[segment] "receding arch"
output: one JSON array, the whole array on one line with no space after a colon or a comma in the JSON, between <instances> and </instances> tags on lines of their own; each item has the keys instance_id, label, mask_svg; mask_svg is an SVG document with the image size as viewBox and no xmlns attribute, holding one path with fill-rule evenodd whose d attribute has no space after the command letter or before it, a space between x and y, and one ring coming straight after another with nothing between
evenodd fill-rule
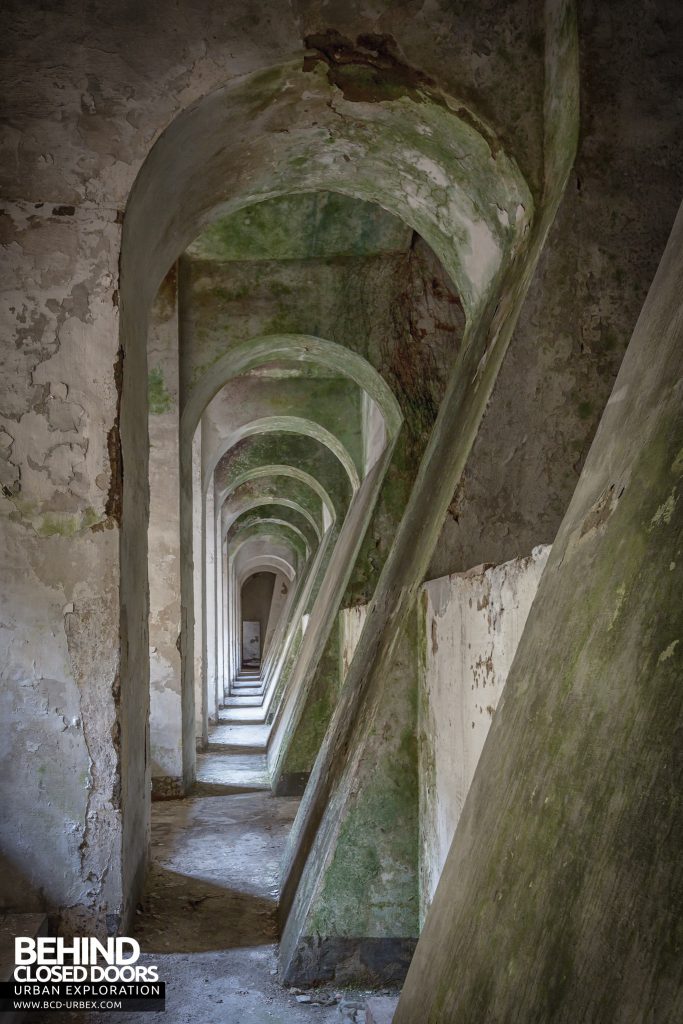
<instances>
[{"instance_id":1,"label":"receding arch","mask_svg":"<svg viewBox=\"0 0 683 1024\"><path fill-rule=\"evenodd\" d=\"M251 422L234 431L226 441L223 450L212 454L209 462L205 468L205 486L207 486L215 468L223 454L244 438L257 434L262 434L271 432L298 433L312 437L320 441L334 453L343 466L355 491L360 485L360 479L355 465L345 446L328 430L312 420L296 416L268 416Z\"/></svg>"},{"instance_id":2,"label":"receding arch","mask_svg":"<svg viewBox=\"0 0 683 1024\"><path fill-rule=\"evenodd\" d=\"M225 537L238 518L253 510L268 506L282 506L292 510L302 516L313 530L318 541L320 541L322 533L318 525L308 511L301 505L290 499L273 496L265 495L260 497L256 497L237 508L224 514L222 529Z\"/></svg>"},{"instance_id":3,"label":"receding arch","mask_svg":"<svg viewBox=\"0 0 683 1024\"><path fill-rule=\"evenodd\" d=\"M145 863L145 840L148 809L145 785L145 736L148 702L147 599L143 565L147 517L146 400L146 336L148 311L164 275L192 238L213 219L258 201L284 194L328 190L379 204L419 232L439 257L457 285L471 328L474 314L484 308L500 282L503 270L524 245L533 210L532 197L515 163L498 143L492 130L462 103L431 87L416 87L377 104L348 100L317 63L311 72L296 62L246 75L211 93L179 115L152 147L136 178L127 203L122 236L119 315L123 373L119 426L113 439L123 461L112 477L126 482L121 495L114 483L116 514L121 520L121 713L123 761L122 800L124 807L124 890L130 900L139 891ZM184 776L190 782L194 769L194 691L187 685L183 706ZM485 330L467 336L454 376L467 381L486 351ZM181 544L191 548L192 510L191 473L181 481ZM182 567L183 622L193 621L191 564ZM192 438L202 408L192 424L181 431L181 467L189 464ZM193 638L188 634L182 646L183 674L192 678Z\"/></svg>"},{"instance_id":4,"label":"receding arch","mask_svg":"<svg viewBox=\"0 0 683 1024\"><path fill-rule=\"evenodd\" d=\"M226 538L229 544L243 532L251 531L250 536L260 535L265 536L277 525L278 533L283 530L290 533L294 536L293 543L297 546L304 560L308 559L310 552L310 547L303 531L293 524L281 519L273 517L255 521L246 522L241 526L238 522L232 536Z\"/></svg>"},{"instance_id":5,"label":"receding arch","mask_svg":"<svg viewBox=\"0 0 683 1024\"><path fill-rule=\"evenodd\" d=\"M333 502L326 490L315 477L300 468L279 464L269 464L256 467L238 474L227 488L217 492L217 503L221 506L232 492L245 483L265 477L280 476L289 477L306 485L317 494L323 504L327 508L333 522L336 518L336 510Z\"/></svg>"},{"instance_id":6,"label":"receding arch","mask_svg":"<svg viewBox=\"0 0 683 1024\"><path fill-rule=\"evenodd\" d=\"M153 146L133 185L124 221L124 245L128 252L125 270L136 283L142 304L148 305L172 261L212 219L259 201L289 193L328 190L377 203L422 234L450 272L468 311L472 313L488 293L506 255L523 236L533 209L531 194L517 166L495 139L495 133L461 99L451 98L436 88L420 87L379 104L349 101L327 78L324 66L305 71L297 61L238 77L179 114ZM138 235L140 246L127 244Z\"/></svg>"},{"instance_id":7,"label":"receding arch","mask_svg":"<svg viewBox=\"0 0 683 1024\"><path fill-rule=\"evenodd\" d=\"M274 476L264 474L240 484L226 494L222 493L215 499L216 513L222 512L224 521L232 513L246 507L260 499L270 499L284 505L292 502L303 510L319 536L323 529L325 507L316 490L309 487L306 483L287 474Z\"/></svg>"},{"instance_id":8,"label":"receding arch","mask_svg":"<svg viewBox=\"0 0 683 1024\"><path fill-rule=\"evenodd\" d=\"M389 437L395 437L403 421L400 408L393 393L378 371L362 356L335 342L309 335L275 334L255 337L230 349L206 371L194 385L183 409L180 428L181 444L193 435L200 418L209 403L228 381L258 367L282 358L291 361L316 364L353 381L374 400L384 417Z\"/></svg>"},{"instance_id":9,"label":"receding arch","mask_svg":"<svg viewBox=\"0 0 683 1024\"><path fill-rule=\"evenodd\" d=\"M263 554L252 556L241 568L237 578L240 583L250 574L263 568L273 569L283 574L291 583L296 575L294 567L284 559L275 555Z\"/></svg>"}]
</instances>

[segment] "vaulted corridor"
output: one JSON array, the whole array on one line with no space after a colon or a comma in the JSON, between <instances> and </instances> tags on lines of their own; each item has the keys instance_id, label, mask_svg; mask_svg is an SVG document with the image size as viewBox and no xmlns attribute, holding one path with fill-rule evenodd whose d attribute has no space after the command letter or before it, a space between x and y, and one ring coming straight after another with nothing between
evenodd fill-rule
<instances>
[{"instance_id":1,"label":"vaulted corridor","mask_svg":"<svg viewBox=\"0 0 683 1024\"><path fill-rule=\"evenodd\" d=\"M67 0L59 5L9 0L2 67L5 102L0 229L3 263L0 351L0 524L3 548L0 938L0 1011L15 1009L24 946L62 949L90 938L111 958L139 940L141 968L159 966L159 990L125 993L121 1019L184 1023L513 1024L678 1024L683 1017L680 944L681 888L681 582L683 142L677 99L683 86L681 5L562 0L261 2ZM107 1019L105 990L78 1024ZM143 1013L135 999L164 999L166 1009Z\"/></svg>"},{"instance_id":2,"label":"vaulted corridor","mask_svg":"<svg viewBox=\"0 0 683 1024\"><path fill-rule=\"evenodd\" d=\"M305 992L299 988L283 988L278 981L278 903L280 865L287 836L299 805L299 798L273 796L268 785L265 755L240 751L240 743L226 744L221 725L210 728L208 748L199 758L196 784L187 799L156 803L152 815L151 860L146 886L132 932L145 951L144 962L157 964L168 981L166 1012L145 1014L144 1020L181 1024L196 1020L211 1024L227 1021L242 1024L306 1024L365 1024L365 1009L370 992L353 986L353 975ZM104 1024L109 1014L63 1015L74 1024ZM138 1013L116 1015L121 1024L132 1024L141 1019ZM395 990L384 988L381 997L390 1000Z\"/></svg>"}]
</instances>

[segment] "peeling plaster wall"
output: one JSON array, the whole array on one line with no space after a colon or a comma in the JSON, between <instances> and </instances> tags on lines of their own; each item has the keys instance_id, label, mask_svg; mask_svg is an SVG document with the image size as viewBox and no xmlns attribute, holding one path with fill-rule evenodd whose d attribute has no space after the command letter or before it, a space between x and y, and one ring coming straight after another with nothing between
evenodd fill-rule
<instances>
[{"instance_id":1,"label":"peeling plaster wall","mask_svg":"<svg viewBox=\"0 0 683 1024\"><path fill-rule=\"evenodd\" d=\"M493 567L479 566L463 574L455 574L425 583L418 606L420 639L418 740L420 787L420 916L423 921L433 897L485 741L550 550L548 546L535 548L530 556Z\"/></svg>"},{"instance_id":2,"label":"peeling plaster wall","mask_svg":"<svg viewBox=\"0 0 683 1024\"><path fill-rule=\"evenodd\" d=\"M86 881L90 868L69 852L65 874L80 884L91 907L111 885L111 914L120 912L120 887L116 879L117 749L118 549L115 532L90 535L88 526L115 525L120 512L115 312L119 221L136 175L151 146L177 113L236 76L303 56L303 39L335 29L354 39L361 33L391 33L408 62L424 69L486 116L536 191L542 179L543 32L540 5L529 0L483 5L365 4L354 2L321 8L317 3L222 6L203 0L173 6L154 0L134 11L98 0L84 6L72 0L53 6L7 0L3 92L8 118L1 164L2 193L12 199L2 224L21 277L9 303L16 311L24 292L37 300L34 327L43 340L59 336L63 359L53 381L41 376L54 359L54 339L44 346L53 359L33 367L35 341L11 312L7 347L10 420L0 434L0 452L12 497L8 510L21 521L8 524L9 623L14 634L7 670L41 689L47 678L60 677L62 613L78 583L83 606L73 610L85 632L74 632L85 669L63 671L78 685L94 770L90 806L103 816L102 836L114 864L104 883ZM591 189L592 206L581 219L569 211L565 224L579 219L588 234L602 211L618 211L609 240L639 265L625 268L625 285L613 290L617 306L629 293L628 279L660 250L668 211L650 198L665 191L670 204L677 166L671 138L669 47L677 37L673 15L679 5L665 4L644 41L642 5L630 3L615 13L606 5L583 5L584 60L592 97L609 97L600 114L602 125L619 125L608 152L599 148L600 125L586 151L586 169L598 176L623 149L622 178L628 190ZM147 641L144 587L125 579L121 640L125 672L121 678L129 737L124 753L131 779L126 856L130 893L141 880L147 831L146 782ZM123 548L133 564L145 566L145 345L127 351L127 402L138 410L128 416L127 520L134 523ZM59 445L50 453L49 416L31 407L37 382L51 387ZM617 73L629 72L629 90L619 94L600 68L617 51L626 54ZM11 760L13 793L37 784L26 759ZM49 667L30 662L38 634L32 629L35 610L55 638L37 648ZM579 273L590 283L599 253L589 247ZM571 295L565 294L552 330L572 313ZM73 432L68 407L73 399L86 413ZM316 84L335 69L320 67L306 79ZM464 543L460 567L480 559ZM28 506L17 507L17 467ZM638 136L644 129L652 133L638 160ZM45 901L53 900L54 873L48 872ZM134 289L144 291L144 274L133 274ZM15 248L13 219L23 224ZM565 245L559 233L552 244L561 254ZM587 105L589 120L597 124L596 107ZM626 167L638 165L630 186ZM103 848L95 838L87 856ZM39 581L21 591L34 572ZM339 109L329 112L330 122L339 121ZM12 814L27 814L11 800ZM93 320L82 320L84 301ZM492 459L495 481L501 460ZM337 97L345 112L354 105ZM57 283L41 280L57 273Z\"/></svg>"},{"instance_id":3,"label":"peeling plaster wall","mask_svg":"<svg viewBox=\"0 0 683 1024\"><path fill-rule=\"evenodd\" d=\"M381 0L370 9L359 0L323 12L313 0L295 5L259 1L246 12L241 3L217 9L212 0L193 0L170 9L164 0L151 0L132 17L128 9L113 8L107 0L97 0L85 11L77 0L66 0L56 9L31 6L28 24L26 3L10 0L6 6L5 60L10 87L4 92L14 128L4 143L12 159L3 160L2 193L13 194L16 180L22 182L27 199L39 201L49 195L64 203L125 201L137 169L152 142L177 113L228 79L260 67L270 67L301 52L304 37L334 27L352 37L367 32L394 34L409 62L445 79L445 86L457 95L476 96L490 117L505 128L507 140L524 155L526 175L540 177L542 41L527 29L540 18L534 0L516 0L486 8L428 8L419 0L411 0L399 9L389 0ZM69 57L57 70L50 55L57 52ZM57 104L66 117L51 121L48 112ZM27 71L35 103L26 105ZM65 88L55 98L54 85L56 71ZM506 58L501 63L492 40L498 39ZM510 74L519 78L519 89L509 90ZM113 137L103 130L109 121L116 128ZM87 45L74 45L86 29Z\"/></svg>"},{"instance_id":4,"label":"peeling plaster wall","mask_svg":"<svg viewBox=\"0 0 683 1024\"><path fill-rule=\"evenodd\" d=\"M121 911L120 792L118 777L118 547L119 481L112 475L107 445L118 409L114 368L117 358L116 268L120 230L115 211L20 203L5 204L0 219L3 249L2 345L0 383L1 547L4 561L1 644L3 721L2 746L3 867L0 894L2 905L16 910L45 909L60 913L65 931L115 928Z\"/></svg>"}]
</instances>

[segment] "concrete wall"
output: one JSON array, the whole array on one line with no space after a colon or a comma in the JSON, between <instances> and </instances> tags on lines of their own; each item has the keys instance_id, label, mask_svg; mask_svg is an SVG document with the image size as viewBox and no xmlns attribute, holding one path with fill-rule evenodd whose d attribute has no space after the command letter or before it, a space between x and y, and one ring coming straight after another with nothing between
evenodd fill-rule
<instances>
[{"instance_id":1,"label":"concrete wall","mask_svg":"<svg viewBox=\"0 0 683 1024\"><path fill-rule=\"evenodd\" d=\"M242 584L241 593L241 621L259 621L260 630L259 650L263 658L265 642L274 590L275 574L270 572L260 572L251 576Z\"/></svg>"},{"instance_id":2,"label":"concrete wall","mask_svg":"<svg viewBox=\"0 0 683 1024\"><path fill-rule=\"evenodd\" d=\"M391 698L360 723L356 757L363 774L342 794L349 803L342 814L336 802L326 826L317 836L314 856L320 857L321 870L315 893L300 899L294 912L308 912L299 934L292 914L283 935L281 950L281 973L285 983L312 983L333 980L338 983L396 983L403 978L418 936L418 811L416 618L414 614L399 638L386 671ZM331 844L327 829L334 830L336 842Z\"/></svg>"},{"instance_id":3,"label":"concrete wall","mask_svg":"<svg viewBox=\"0 0 683 1024\"><path fill-rule=\"evenodd\" d=\"M681 211L643 309L573 497L553 547L397 1008L396 1024L471 1024L485 1020L569 1024L580 1020L614 1024L641 1021L677 1024L683 1010L680 947L683 760L678 756L682 717L683 632L680 487L683 470L683 317L683 215Z\"/></svg>"},{"instance_id":4,"label":"concrete wall","mask_svg":"<svg viewBox=\"0 0 683 1024\"><path fill-rule=\"evenodd\" d=\"M289 593L290 583L286 576L282 573L276 572L274 581L270 606L267 619L267 625L262 645L264 658L268 656L273 637L281 623L281 616L283 615Z\"/></svg>"},{"instance_id":5,"label":"concrete wall","mask_svg":"<svg viewBox=\"0 0 683 1024\"><path fill-rule=\"evenodd\" d=\"M538 543L552 543L564 515L662 253L683 191L683 134L671 113L671 96L681 91L680 66L681 5L669 0L658 0L656 12L632 2L615 5L598 0L584 0L577 5L581 68L581 132L577 158L544 254L518 323L513 344L499 377L460 486L455 493L427 576L433 578L483 562L501 563L531 550Z\"/></svg>"},{"instance_id":6,"label":"concrete wall","mask_svg":"<svg viewBox=\"0 0 683 1024\"><path fill-rule=\"evenodd\" d=\"M368 605L357 605L352 607L340 609L339 618L340 640L340 679L342 683L348 671L366 619Z\"/></svg>"},{"instance_id":7,"label":"concrete wall","mask_svg":"<svg viewBox=\"0 0 683 1024\"><path fill-rule=\"evenodd\" d=\"M482 566L425 583L418 606L420 643L418 744L420 785L420 914L423 921L431 902L457 826L468 791L550 550L547 546L534 549L533 554L493 567Z\"/></svg>"},{"instance_id":8,"label":"concrete wall","mask_svg":"<svg viewBox=\"0 0 683 1024\"><path fill-rule=\"evenodd\" d=\"M107 447L117 415L117 267L120 233L115 210L20 201L3 203L0 406L0 521L3 581L0 638L2 721L1 753L2 857L0 905L18 910L61 909L64 928L83 933L115 927L122 911L118 705L119 689L119 584L118 563L120 484ZM25 195L25 179L4 195Z\"/></svg>"}]
</instances>

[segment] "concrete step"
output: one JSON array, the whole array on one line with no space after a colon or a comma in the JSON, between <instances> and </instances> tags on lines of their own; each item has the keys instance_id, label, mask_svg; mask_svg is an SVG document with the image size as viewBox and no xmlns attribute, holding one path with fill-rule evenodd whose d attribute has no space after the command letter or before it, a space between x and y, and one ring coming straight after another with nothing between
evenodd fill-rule
<instances>
[{"instance_id":1,"label":"concrete step","mask_svg":"<svg viewBox=\"0 0 683 1024\"><path fill-rule=\"evenodd\" d=\"M247 746L237 746L218 743L214 744L208 743L205 753L226 756L240 756L244 755L257 756L266 756L266 746L251 747Z\"/></svg>"},{"instance_id":2,"label":"concrete step","mask_svg":"<svg viewBox=\"0 0 683 1024\"><path fill-rule=\"evenodd\" d=\"M262 704L262 700L260 697L248 696L240 696L232 697L232 696L228 698L225 706L229 708L236 707L260 707Z\"/></svg>"},{"instance_id":3,"label":"concrete step","mask_svg":"<svg viewBox=\"0 0 683 1024\"><path fill-rule=\"evenodd\" d=\"M218 713L218 722L221 724L235 724L258 725L264 723L266 716L266 712L262 705L257 708L247 706L233 707L229 707L225 704L219 706Z\"/></svg>"},{"instance_id":4,"label":"concrete step","mask_svg":"<svg viewBox=\"0 0 683 1024\"><path fill-rule=\"evenodd\" d=\"M260 725L264 723L265 717L263 714L255 714L250 708L231 708L219 709L218 720L219 724L242 725Z\"/></svg>"},{"instance_id":5,"label":"concrete step","mask_svg":"<svg viewBox=\"0 0 683 1024\"><path fill-rule=\"evenodd\" d=\"M196 791L205 795L220 795L224 793L257 790L270 790L270 783L265 756L261 754L251 754L242 750L238 754L206 751L197 756L197 776Z\"/></svg>"},{"instance_id":6,"label":"concrete step","mask_svg":"<svg viewBox=\"0 0 683 1024\"><path fill-rule=\"evenodd\" d=\"M236 724L222 724L210 727L208 739L208 750L220 750L224 752L265 752L270 732L270 726L261 723L256 725Z\"/></svg>"},{"instance_id":7,"label":"concrete step","mask_svg":"<svg viewBox=\"0 0 683 1024\"><path fill-rule=\"evenodd\" d=\"M366 1002L366 1024L391 1024L398 1004L399 997L397 996L373 996L368 998Z\"/></svg>"}]
</instances>

